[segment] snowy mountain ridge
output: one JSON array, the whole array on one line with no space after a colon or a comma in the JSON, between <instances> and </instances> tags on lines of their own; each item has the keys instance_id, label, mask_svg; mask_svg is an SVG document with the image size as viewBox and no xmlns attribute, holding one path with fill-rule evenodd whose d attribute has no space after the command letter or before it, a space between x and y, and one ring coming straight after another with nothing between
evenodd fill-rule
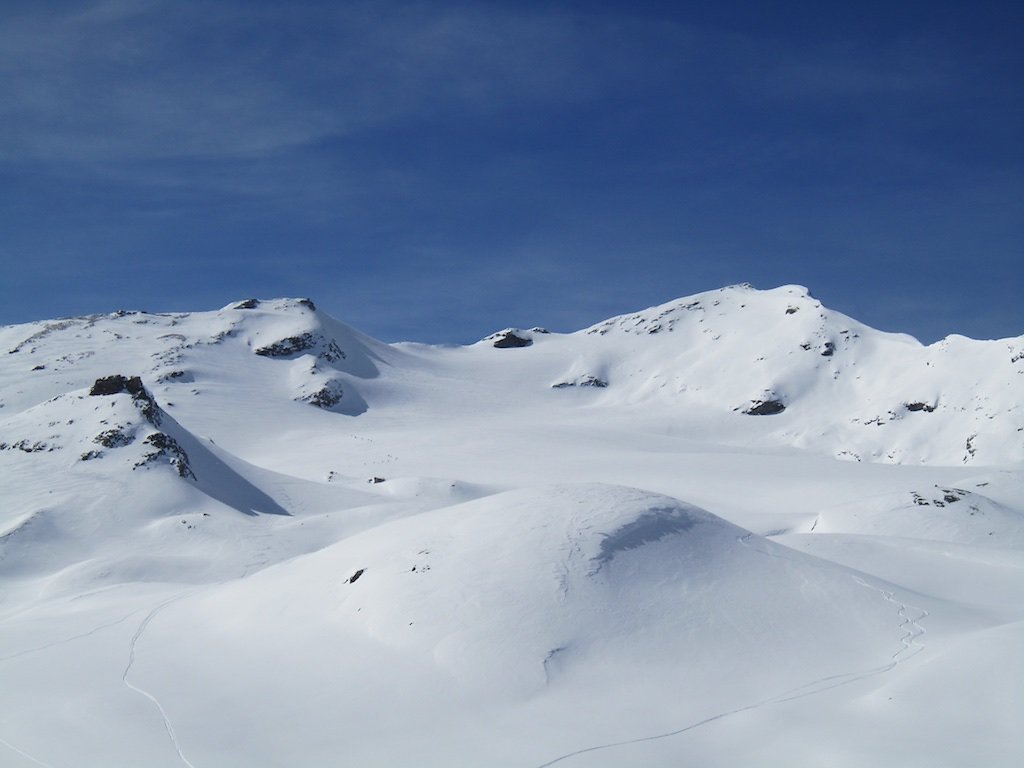
<instances>
[{"instance_id":1,"label":"snowy mountain ridge","mask_svg":"<svg viewBox=\"0 0 1024 768\"><path fill-rule=\"evenodd\" d=\"M0 328L0 765L21 766L526 766L891 764L1016 766L1024 756L1019 734L1024 607L1024 338L980 342L954 336L927 347L906 335L882 333L825 308L798 285L764 291L733 285L605 321L571 334L509 327L467 347L380 342L327 315L307 299L243 300L211 312L156 314L125 311ZM968 686L978 694L969 711L942 705Z\"/></svg>"},{"instance_id":2,"label":"snowy mountain ridge","mask_svg":"<svg viewBox=\"0 0 1024 768\"><path fill-rule=\"evenodd\" d=\"M220 398L225 388L218 372L238 366L269 397L282 397L352 416L365 412L372 392L404 386L403 398L415 398L436 376L477 378L481 390L504 385L513 399L524 389L592 390L586 405L595 409L648 407L667 421L697 422L706 429L709 418L723 443L797 447L846 459L895 463L956 464L1012 464L1024 460L1024 337L985 342L953 336L926 347L907 335L882 333L825 308L798 285L763 291L735 285L611 319L574 334L508 329L464 350L420 346L412 359L399 346L380 343L323 314L308 300L242 301L216 312L164 315L125 312L4 328L0 340L6 347L1 405L10 411L26 407L37 393L52 397L110 374L138 375L162 398L180 398L207 389L203 397ZM495 407L467 389L460 392L467 410ZM502 376L516 378L515 386L496 383L494 354L515 355L500 364ZM254 408L257 392L235 392L239 402ZM773 417L758 425L733 415ZM454 372L466 359L462 351L480 363ZM125 370L111 370L112 347ZM363 382L384 376L391 386ZM375 399L387 408L387 396Z\"/></svg>"}]
</instances>

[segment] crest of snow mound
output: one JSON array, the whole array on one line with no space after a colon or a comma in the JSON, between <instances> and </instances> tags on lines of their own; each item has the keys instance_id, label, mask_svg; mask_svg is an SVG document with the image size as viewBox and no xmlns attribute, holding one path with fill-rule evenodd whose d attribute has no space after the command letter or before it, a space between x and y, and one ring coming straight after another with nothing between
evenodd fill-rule
<instances>
[{"instance_id":1,"label":"crest of snow mound","mask_svg":"<svg viewBox=\"0 0 1024 768\"><path fill-rule=\"evenodd\" d=\"M707 523L710 517L701 510L680 505L663 507L653 507L643 512L635 518L604 535L600 542L599 552L592 559L598 566L611 561L617 554L659 541L668 536L689 532L700 522Z\"/></svg>"},{"instance_id":2,"label":"crest of snow mound","mask_svg":"<svg viewBox=\"0 0 1024 768\"><path fill-rule=\"evenodd\" d=\"M209 600L211 613L229 602L243 636L259 637L258 623L281 599L289 611L332 612L333 621L428 668L438 667L470 689L481 688L515 701L549 686L581 684L596 674L631 674L640 661L673 677L671 685L690 685L703 676L711 656L756 685L769 670L823 675L871 664L871 657L891 645L892 617L887 603L855 581L845 569L773 544L683 501L631 488L594 484L552 486L502 493L390 522L343 541L304 560L276 570L273 588L256 578ZM300 585L333 583L327 609ZM612 697L598 706L613 714L623 703ZM307 595L308 607L295 604L298 595ZM188 621L191 627L206 624L201 616ZM626 678L606 689L620 692Z\"/></svg>"}]
</instances>

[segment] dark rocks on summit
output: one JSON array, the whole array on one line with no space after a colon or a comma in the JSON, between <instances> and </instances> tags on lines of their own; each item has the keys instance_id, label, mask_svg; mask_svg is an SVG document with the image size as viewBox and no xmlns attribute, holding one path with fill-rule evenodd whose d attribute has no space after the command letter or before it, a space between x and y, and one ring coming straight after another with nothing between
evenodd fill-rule
<instances>
[{"instance_id":1,"label":"dark rocks on summit","mask_svg":"<svg viewBox=\"0 0 1024 768\"><path fill-rule=\"evenodd\" d=\"M259 299L251 298L239 302L233 305L230 309L239 310L256 309L259 305Z\"/></svg>"},{"instance_id":2,"label":"dark rocks on summit","mask_svg":"<svg viewBox=\"0 0 1024 768\"><path fill-rule=\"evenodd\" d=\"M100 378L95 381L89 393L90 396L108 396L126 392L134 396L146 392L140 376L129 377L121 375L114 375Z\"/></svg>"},{"instance_id":3,"label":"dark rocks on summit","mask_svg":"<svg viewBox=\"0 0 1024 768\"><path fill-rule=\"evenodd\" d=\"M498 335L493 344L494 347L499 349L508 348L518 348L527 347L533 344L532 339L520 336L511 331L505 331Z\"/></svg>"},{"instance_id":4,"label":"dark rocks on summit","mask_svg":"<svg viewBox=\"0 0 1024 768\"><path fill-rule=\"evenodd\" d=\"M109 396L126 393L131 395L136 406L147 420L158 427L162 419L162 414L159 406L143 384L139 376L127 377L119 375L98 378L90 389L89 396Z\"/></svg>"}]
</instances>

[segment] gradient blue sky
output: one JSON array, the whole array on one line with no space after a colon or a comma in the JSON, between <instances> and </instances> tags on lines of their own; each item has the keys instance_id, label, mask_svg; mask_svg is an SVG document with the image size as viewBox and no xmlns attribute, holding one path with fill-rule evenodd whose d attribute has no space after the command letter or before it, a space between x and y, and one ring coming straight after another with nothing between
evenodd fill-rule
<instances>
[{"instance_id":1,"label":"gradient blue sky","mask_svg":"<svg viewBox=\"0 0 1024 768\"><path fill-rule=\"evenodd\" d=\"M806 284L825 304L882 329L910 332L928 343L952 332L988 339L1024 333L1024 55L1024 4L1017 2L796 2L762 3L169 1L47 2L4 0L0 5L0 324L134 307L151 311L212 309L239 298L308 295L335 316L385 340L466 342L508 325L574 330L609 316L731 283Z\"/></svg>"}]
</instances>

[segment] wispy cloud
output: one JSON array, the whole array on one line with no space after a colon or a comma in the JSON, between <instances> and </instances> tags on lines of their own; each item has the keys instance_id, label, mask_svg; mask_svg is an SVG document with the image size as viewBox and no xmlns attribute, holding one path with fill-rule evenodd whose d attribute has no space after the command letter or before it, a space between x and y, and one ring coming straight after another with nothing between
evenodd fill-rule
<instances>
[{"instance_id":1,"label":"wispy cloud","mask_svg":"<svg viewBox=\"0 0 1024 768\"><path fill-rule=\"evenodd\" d=\"M357 131L413 115L428 116L448 110L479 112L544 101L578 98L588 88L582 45L571 18L556 14L516 13L498 8L449 7L414 4L212 4L121 0L93 5L83 11L52 11L43 6L18 15L10 12L0 28L0 152L5 161L33 160L102 161L147 158L256 155Z\"/></svg>"}]
</instances>

